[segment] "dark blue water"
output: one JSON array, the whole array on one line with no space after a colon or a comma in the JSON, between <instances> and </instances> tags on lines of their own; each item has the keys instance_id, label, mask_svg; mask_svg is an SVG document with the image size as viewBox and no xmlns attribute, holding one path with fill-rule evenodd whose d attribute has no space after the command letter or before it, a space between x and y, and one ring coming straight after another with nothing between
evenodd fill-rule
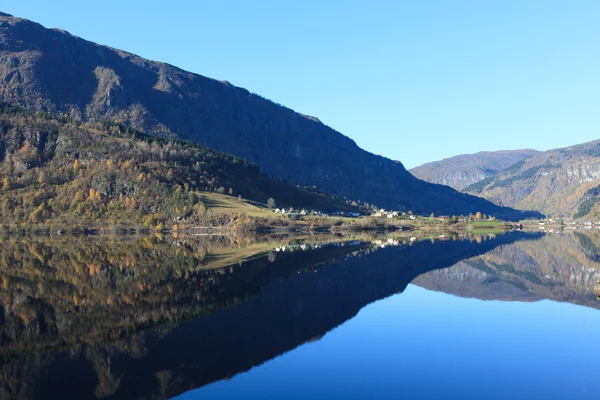
<instances>
[{"instance_id":1,"label":"dark blue water","mask_svg":"<svg viewBox=\"0 0 600 400\"><path fill-rule=\"evenodd\" d=\"M502 235L413 238L405 234L381 235L246 238L226 237L61 237L7 238L0 248L0 399L347 399L600 399L600 383L597 364L600 359L600 284L600 232L567 232L555 235L513 232Z\"/></svg>"},{"instance_id":2,"label":"dark blue water","mask_svg":"<svg viewBox=\"0 0 600 400\"><path fill-rule=\"evenodd\" d=\"M600 353L600 312L594 309L546 300L532 303L493 301L467 299L431 291L411 285L402 293L366 306L352 319L328 333L318 341L306 344L237 376L182 395L179 399L448 399L600 399L598 363Z\"/></svg>"}]
</instances>

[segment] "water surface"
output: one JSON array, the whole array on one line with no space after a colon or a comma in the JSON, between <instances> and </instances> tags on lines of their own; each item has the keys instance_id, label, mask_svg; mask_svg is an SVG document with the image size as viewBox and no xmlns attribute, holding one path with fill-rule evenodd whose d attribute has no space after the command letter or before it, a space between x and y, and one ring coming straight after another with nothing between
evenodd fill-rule
<instances>
[{"instance_id":1,"label":"water surface","mask_svg":"<svg viewBox=\"0 0 600 400\"><path fill-rule=\"evenodd\" d=\"M1 249L0 366L2 398L134 399L138 398L241 399L496 398L600 398L594 364L600 354L595 338L600 330L600 303L592 290L600 274L600 235L588 231L549 235L515 232L496 236L416 238L408 234L351 237L331 236L242 238L228 237L186 237L6 238Z\"/></svg>"}]
</instances>

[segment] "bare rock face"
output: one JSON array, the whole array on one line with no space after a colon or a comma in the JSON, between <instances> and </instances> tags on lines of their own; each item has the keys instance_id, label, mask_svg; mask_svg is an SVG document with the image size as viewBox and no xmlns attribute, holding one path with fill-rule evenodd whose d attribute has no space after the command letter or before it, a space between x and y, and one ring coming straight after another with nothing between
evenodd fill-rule
<instances>
[{"instance_id":1,"label":"bare rock face","mask_svg":"<svg viewBox=\"0 0 600 400\"><path fill-rule=\"evenodd\" d=\"M526 149L524 150L488 152L481 152L456 156L439 161L428 163L412 169L409 171L416 177L432 183L440 184L449 186L457 190L462 190L471 185L487 178L516 163L532 156L538 153L536 150Z\"/></svg>"},{"instance_id":2,"label":"bare rock face","mask_svg":"<svg viewBox=\"0 0 600 400\"><path fill-rule=\"evenodd\" d=\"M520 219L526 214L497 206L485 200L457 192L450 188L423 182L406 171L402 164L364 151L351 139L325 125L316 118L303 115L229 83L190 73L167 64L147 60L130 53L89 42L58 29L47 29L40 25L23 19L2 15L0 19L0 101L20 104L29 108L65 114L81 120L114 120L156 135L180 137L255 162L266 173L302 186L316 186L319 190L345 198L385 207L417 212L452 215L480 212L508 219Z\"/></svg>"},{"instance_id":3,"label":"bare rock face","mask_svg":"<svg viewBox=\"0 0 600 400\"><path fill-rule=\"evenodd\" d=\"M493 175L485 180L465 188L465 192L481 196L498 204L524 209L536 209L548 215L554 215L564 217L575 217L596 218L600 213L597 206L600 192L598 188L600 184L600 141L591 142L565 148L552 150L537 154Z\"/></svg>"},{"instance_id":4,"label":"bare rock face","mask_svg":"<svg viewBox=\"0 0 600 400\"><path fill-rule=\"evenodd\" d=\"M485 152L469 155L463 155L436 162L429 163L411 170L416 177L432 182L451 186L466 193L483 197L499 205L525 210L537 210L546 215L568 218L572 217L592 219L600 217L600 140L544 152L525 150L494 152Z\"/></svg>"}]
</instances>

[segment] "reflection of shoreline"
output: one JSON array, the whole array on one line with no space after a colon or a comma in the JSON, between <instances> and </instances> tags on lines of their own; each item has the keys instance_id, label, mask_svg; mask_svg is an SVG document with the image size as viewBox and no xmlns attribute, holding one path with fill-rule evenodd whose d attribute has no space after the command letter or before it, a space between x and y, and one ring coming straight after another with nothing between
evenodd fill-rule
<instances>
[{"instance_id":1,"label":"reflection of shoreline","mask_svg":"<svg viewBox=\"0 0 600 400\"><path fill-rule=\"evenodd\" d=\"M59 286L68 289L66 294L50 291L36 292L37 285L23 286L29 299L36 293L43 305L20 337L35 340L35 332L45 332L54 337L62 332L78 340L70 343L67 336L59 336L63 347L49 347L45 353L24 347L14 352L4 352L1 373L6 383L24 393L42 389L61 397L94 398L95 393L103 393L110 398L168 397L245 370L324 333L352 317L366 304L402 291L414 277L428 270L447 267L463 258L486 252L501 244L528 238L524 233L511 233L486 242L464 240L435 242L421 241L409 246L390 247L376 252L371 244L327 247L316 250L279 254L272 261L265 257L255 258L239 266L216 269L200 269L188 259L199 258L201 252L182 240L175 242L137 243L110 242L91 244L80 253L73 248L53 249L54 253L37 243L20 243L21 249L29 248L28 259L37 264L43 259L50 268L43 272L66 282L72 272L72 286ZM118 275L119 270L97 261L114 257L112 263L122 260L124 275ZM165 323L149 329L131 324L135 319ZM89 332L102 332L95 340L80 341L85 323ZM56 386L67 378L72 382L94 382L87 385ZM25 374L33 386L25 386L16 373ZM165 262L157 263L143 257L156 256ZM14 321L18 314L6 314L5 321ZM128 249L127 263L119 249ZM97 262L90 270L86 265L93 260ZM106 299L117 292L110 305ZM66 260L76 260L69 268ZM169 380L161 371L168 371ZM72 295L78 296L76 306Z\"/></svg>"},{"instance_id":2,"label":"reflection of shoreline","mask_svg":"<svg viewBox=\"0 0 600 400\"><path fill-rule=\"evenodd\" d=\"M562 302L568 302L594 308L600 308L600 303L597 298L595 284L600 278L600 251L596 244L600 245L600 234L579 232L570 233L564 232L551 235L545 235L535 244L526 241L518 242L497 248L486 254L462 261L447 269L434 271L417 278L414 283L419 286L429 289L459 296L487 300L522 301L535 301L546 299Z\"/></svg>"}]
</instances>

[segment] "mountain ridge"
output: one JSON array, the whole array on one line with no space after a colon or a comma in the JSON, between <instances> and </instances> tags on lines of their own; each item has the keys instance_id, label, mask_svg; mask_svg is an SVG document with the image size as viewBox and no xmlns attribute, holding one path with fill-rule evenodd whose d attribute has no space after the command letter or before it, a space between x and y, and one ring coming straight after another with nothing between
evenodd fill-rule
<instances>
[{"instance_id":1,"label":"mountain ridge","mask_svg":"<svg viewBox=\"0 0 600 400\"><path fill-rule=\"evenodd\" d=\"M524 213L497 206L482 199L457 192L450 188L430 184L413 177L401 163L368 152L358 147L354 141L322 123L318 118L306 116L231 84L188 72L172 65L144 59L131 53L96 44L56 29L46 29L42 25L20 18L1 16L0 24L0 101L19 104L32 109L66 114L75 119L94 121L108 120L125 124L142 131L165 137L175 136L254 162L266 173L302 186L316 186L321 190L345 198L381 206L420 213L453 214L467 214L479 211L505 219L521 219L538 213Z\"/></svg>"},{"instance_id":2,"label":"mountain ridge","mask_svg":"<svg viewBox=\"0 0 600 400\"><path fill-rule=\"evenodd\" d=\"M522 209L536 209L543 213L570 218L588 217L593 218L600 214L600 139L589 142L545 151L523 160L487 178L464 189L468 193L479 195L495 203Z\"/></svg>"},{"instance_id":3,"label":"mountain ridge","mask_svg":"<svg viewBox=\"0 0 600 400\"><path fill-rule=\"evenodd\" d=\"M524 159L539 153L537 150L529 149L518 149L516 150L485 151L469 154L463 154L436 161L429 162L408 170L416 177L431 183L446 185L458 190L462 190L469 186L489 177L514 164Z\"/></svg>"}]
</instances>

